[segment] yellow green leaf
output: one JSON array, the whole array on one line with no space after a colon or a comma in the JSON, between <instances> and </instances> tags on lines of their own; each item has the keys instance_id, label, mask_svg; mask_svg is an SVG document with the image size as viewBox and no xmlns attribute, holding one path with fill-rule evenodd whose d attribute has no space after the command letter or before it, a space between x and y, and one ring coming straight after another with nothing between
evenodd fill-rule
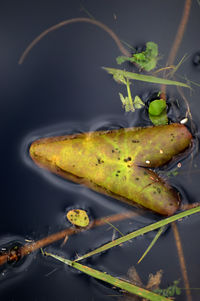
<instances>
[{"instance_id":1,"label":"yellow green leaf","mask_svg":"<svg viewBox=\"0 0 200 301\"><path fill-rule=\"evenodd\" d=\"M89 224L89 218L86 211L81 209L73 209L69 211L68 210L67 216L66 214L68 220L74 225L76 226L83 227L87 227Z\"/></svg>"}]
</instances>

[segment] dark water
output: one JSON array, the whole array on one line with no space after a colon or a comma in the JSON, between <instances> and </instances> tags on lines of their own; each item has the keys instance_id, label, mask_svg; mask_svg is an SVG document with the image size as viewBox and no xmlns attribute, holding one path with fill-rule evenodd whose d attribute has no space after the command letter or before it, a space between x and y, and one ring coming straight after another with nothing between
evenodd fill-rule
<instances>
[{"instance_id":1,"label":"dark water","mask_svg":"<svg viewBox=\"0 0 200 301\"><path fill-rule=\"evenodd\" d=\"M9 1L1 3L0 16L0 61L1 121L0 136L1 177L0 244L2 248L11 247L17 242L23 244L25 239L36 240L69 226L65 220L64 215L68 207L79 206L87 209L94 219L128 210L128 206L108 197L98 194L78 185L63 180L38 169L28 157L28 147L31 141L41 136L99 129L105 127L144 125L148 124L144 111L133 114L124 114L117 94L124 89L118 85L102 70L101 66L117 67L115 59L120 53L116 46L109 36L98 28L89 24L74 24L53 33L40 42L29 55L21 67L16 63L28 43L46 28L65 19L87 15L81 9L81 3L99 20L111 27L122 39L134 46L143 45L148 41L158 42L160 54L164 58L159 61L160 67L165 65L182 13L183 1L162 1L158 0L122 1L107 0L95 1ZM0 283L0 299L4 301L28 300L32 301L71 300L118 300L119 291L113 291L111 287L72 270L53 260L49 260L37 252L25 260L13 266L12 264L1 267ZM137 261L153 238L152 233L85 261L86 264L116 276L125 277L130 266L135 265L144 283L147 283L148 275L162 269L164 272L161 287L165 288L177 279L181 279L180 286L184 287L172 230L170 227L141 264L137 265ZM198 83L200 78L199 68L192 63L193 55L200 50L199 36L200 10L197 1L193 1L189 22L177 57L176 64L186 54L190 55L178 73ZM178 223L191 287L200 287L198 228L200 224L198 214ZM82 254L112 239L113 230L106 226L71 237L65 246L61 248L61 242L56 243L47 249L73 259L77 254ZM193 162L190 155L183 163L179 176L170 178L170 183L180 191L184 200L191 202L199 202L199 156L198 149L194 151ZM198 137L200 107L199 102L199 88L194 86L193 92L183 91L189 102L195 126L194 136ZM123 233L127 233L160 218L151 214L138 220L120 222L116 224ZM158 90L158 86L138 82L134 84L133 94L143 96ZM183 101L176 90L169 88L168 93L170 98ZM192 291L193 301L200 299L199 291ZM175 300L187 300L184 293ZM180 114L176 121L180 121L184 114L184 109ZM169 167L160 172L165 177Z\"/></svg>"}]
</instances>

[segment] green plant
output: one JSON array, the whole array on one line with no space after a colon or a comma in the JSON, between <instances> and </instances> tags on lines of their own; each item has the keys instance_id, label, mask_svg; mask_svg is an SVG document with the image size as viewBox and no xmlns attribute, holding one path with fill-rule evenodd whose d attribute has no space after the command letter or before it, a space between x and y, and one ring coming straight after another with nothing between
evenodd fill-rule
<instances>
[{"instance_id":1,"label":"green plant","mask_svg":"<svg viewBox=\"0 0 200 301\"><path fill-rule=\"evenodd\" d=\"M117 59L116 59L118 64L121 64L127 61L134 63L141 69L145 70L146 71L150 71L154 69L156 67L158 58L158 47L156 43L152 42L147 42L146 45L146 50L141 52L137 52L132 55L132 57L122 56L117 57Z\"/></svg>"},{"instance_id":2,"label":"green plant","mask_svg":"<svg viewBox=\"0 0 200 301\"><path fill-rule=\"evenodd\" d=\"M166 101L162 99L156 99L151 102L148 109L149 117L149 118L155 126L159 125L164 125L168 123L167 110L167 108Z\"/></svg>"}]
</instances>

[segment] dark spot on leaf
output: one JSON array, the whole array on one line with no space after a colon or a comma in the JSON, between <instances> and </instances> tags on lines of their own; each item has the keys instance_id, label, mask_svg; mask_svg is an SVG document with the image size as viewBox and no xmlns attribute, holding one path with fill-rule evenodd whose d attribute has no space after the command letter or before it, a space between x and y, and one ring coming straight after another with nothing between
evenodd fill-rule
<instances>
[{"instance_id":1,"label":"dark spot on leaf","mask_svg":"<svg viewBox=\"0 0 200 301\"><path fill-rule=\"evenodd\" d=\"M139 143L141 141L137 140L132 140L132 143Z\"/></svg>"},{"instance_id":2,"label":"dark spot on leaf","mask_svg":"<svg viewBox=\"0 0 200 301\"><path fill-rule=\"evenodd\" d=\"M129 158L125 158L124 161L125 162L131 161L131 157L127 157Z\"/></svg>"},{"instance_id":3,"label":"dark spot on leaf","mask_svg":"<svg viewBox=\"0 0 200 301\"><path fill-rule=\"evenodd\" d=\"M135 180L138 181L139 181L139 177L136 177Z\"/></svg>"},{"instance_id":4,"label":"dark spot on leaf","mask_svg":"<svg viewBox=\"0 0 200 301\"><path fill-rule=\"evenodd\" d=\"M157 188L157 192L160 194L161 193L161 189L159 188Z\"/></svg>"}]
</instances>

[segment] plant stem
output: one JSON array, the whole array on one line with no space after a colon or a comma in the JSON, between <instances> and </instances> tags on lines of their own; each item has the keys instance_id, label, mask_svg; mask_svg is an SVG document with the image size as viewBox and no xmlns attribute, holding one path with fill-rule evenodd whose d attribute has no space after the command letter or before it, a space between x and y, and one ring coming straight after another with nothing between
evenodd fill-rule
<instances>
[{"instance_id":1,"label":"plant stem","mask_svg":"<svg viewBox=\"0 0 200 301\"><path fill-rule=\"evenodd\" d=\"M126 83L128 97L131 111L134 111L133 103L130 87L130 83L128 77Z\"/></svg>"}]
</instances>

